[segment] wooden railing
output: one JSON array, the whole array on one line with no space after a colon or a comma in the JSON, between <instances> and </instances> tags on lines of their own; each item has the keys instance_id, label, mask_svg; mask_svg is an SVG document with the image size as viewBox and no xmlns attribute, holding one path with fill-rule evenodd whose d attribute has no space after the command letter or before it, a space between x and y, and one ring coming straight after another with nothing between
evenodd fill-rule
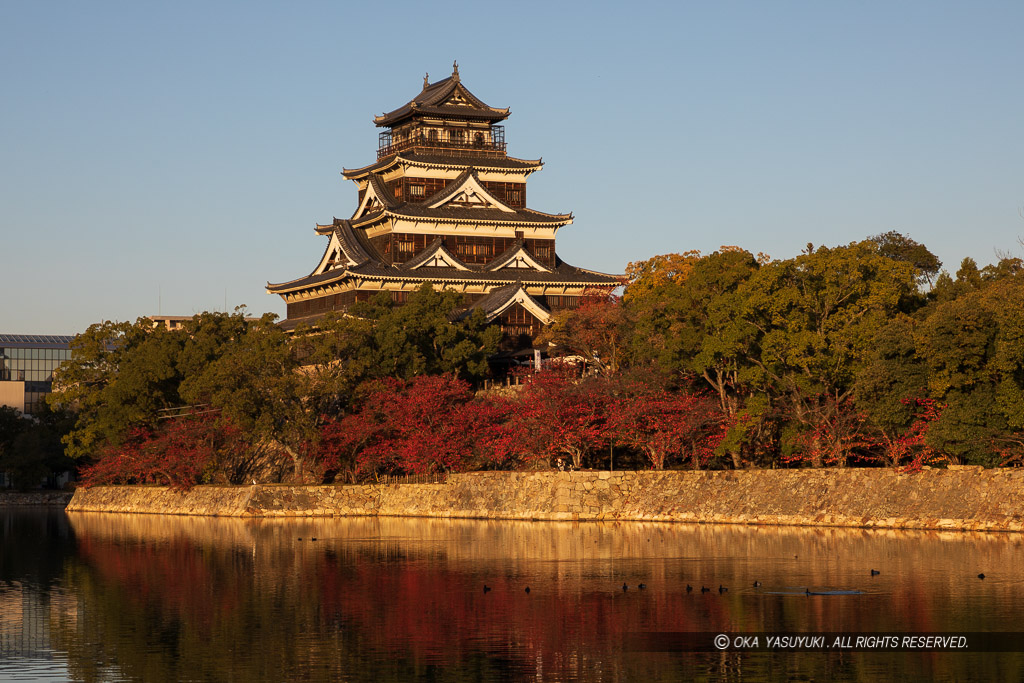
<instances>
[{"instance_id":1,"label":"wooden railing","mask_svg":"<svg viewBox=\"0 0 1024 683\"><path fill-rule=\"evenodd\" d=\"M450 156L467 155L493 157L502 157L506 155L506 143L498 142L480 141L453 142L425 139L414 138L379 146L377 156L379 160L402 151L415 150L422 153Z\"/></svg>"}]
</instances>

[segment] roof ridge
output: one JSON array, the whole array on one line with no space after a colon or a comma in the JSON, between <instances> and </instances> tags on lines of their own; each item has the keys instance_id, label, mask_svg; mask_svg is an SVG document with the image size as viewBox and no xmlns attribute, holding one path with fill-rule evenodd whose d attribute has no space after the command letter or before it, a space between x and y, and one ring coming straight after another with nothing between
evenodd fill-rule
<instances>
[{"instance_id":1,"label":"roof ridge","mask_svg":"<svg viewBox=\"0 0 1024 683\"><path fill-rule=\"evenodd\" d=\"M470 166L458 176L446 184L445 188L428 198L432 204L444 200L453 195L463 183L471 177L475 177L474 166Z\"/></svg>"}]
</instances>

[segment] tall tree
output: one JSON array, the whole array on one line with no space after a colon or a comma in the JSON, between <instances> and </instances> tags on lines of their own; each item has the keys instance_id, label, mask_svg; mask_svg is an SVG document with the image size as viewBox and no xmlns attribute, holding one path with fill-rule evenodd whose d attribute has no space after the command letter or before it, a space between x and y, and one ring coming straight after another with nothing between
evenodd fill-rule
<instances>
[{"instance_id":1,"label":"tall tree","mask_svg":"<svg viewBox=\"0 0 1024 683\"><path fill-rule=\"evenodd\" d=\"M744 320L745 294L739 289L761 266L751 253L732 247L723 247L708 256L688 259L685 278L665 279L638 292L629 287L625 297L635 324L632 329L632 357L639 363L652 363L704 383L714 391L724 420L732 424L734 430L727 445L735 467L741 466L743 443L756 433L750 420L736 420L737 415L746 408L745 401L755 367L750 360L757 332Z\"/></svg>"},{"instance_id":2,"label":"tall tree","mask_svg":"<svg viewBox=\"0 0 1024 683\"><path fill-rule=\"evenodd\" d=\"M941 261L924 245L896 231L891 231L873 236L869 239L876 244L881 255L894 260L907 262L913 265L917 272L917 279L920 284L931 283L938 273L942 266Z\"/></svg>"},{"instance_id":3,"label":"tall tree","mask_svg":"<svg viewBox=\"0 0 1024 683\"><path fill-rule=\"evenodd\" d=\"M54 371L54 391L46 399L55 408L67 407L77 413L75 427L64 439L69 457L96 456L107 443L119 443L132 426L155 424L160 410L181 405L178 388L182 378L177 362L186 339L183 333L154 327L151 320L141 318L135 323L106 322L93 325L70 342L72 357Z\"/></svg>"},{"instance_id":4,"label":"tall tree","mask_svg":"<svg viewBox=\"0 0 1024 683\"><path fill-rule=\"evenodd\" d=\"M873 242L862 242L835 248L812 248L795 258L765 265L741 287L745 300L745 319L757 332L756 353L750 357L760 371L759 382L764 390L784 402L788 416L804 429L812 432L837 423L852 396L855 378L867 359L876 335L916 287L916 270L911 264L882 256Z\"/></svg>"},{"instance_id":5,"label":"tall tree","mask_svg":"<svg viewBox=\"0 0 1024 683\"><path fill-rule=\"evenodd\" d=\"M1024 310L1024 275L1009 268L989 270L989 278L979 276L982 271L962 269L956 283L969 281L973 284L954 299L940 300L929 312L915 337L918 353L929 369L929 395L947 406L929 430L927 440L929 445L961 462L986 465L999 464L1006 456L1001 454L1005 446L1017 444L1024 429L1024 325L1019 311Z\"/></svg>"},{"instance_id":6,"label":"tall tree","mask_svg":"<svg viewBox=\"0 0 1024 683\"><path fill-rule=\"evenodd\" d=\"M283 450L291 460L293 480L304 482L308 475L305 460L316 440L319 415L306 399L307 378L299 371L300 363L286 333L273 323L275 316L268 314L258 321L247 326L244 333L225 348L222 354L185 379L181 388L182 397L190 404L209 404L244 432L252 436L254 442L272 452L276 449Z\"/></svg>"}]
</instances>

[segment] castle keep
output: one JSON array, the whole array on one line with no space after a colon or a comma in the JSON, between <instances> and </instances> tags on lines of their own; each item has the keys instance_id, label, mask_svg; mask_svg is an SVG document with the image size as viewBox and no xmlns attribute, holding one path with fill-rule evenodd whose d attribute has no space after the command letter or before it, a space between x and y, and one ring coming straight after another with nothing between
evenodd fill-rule
<instances>
[{"instance_id":1,"label":"castle keep","mask_svg":"<svg viewBox=\"0 0 1024 683\"><path fill-rule=\"evenodd\" d=\"M555 246L556 232L573 221L572 215L541 212L527 207L527 178L542 167L542 161L508 157L502 121L509 117L509 108L493 108L477 98L462 84L456 63L451 76L431 84L425 76L421 92L404 105L373 120L381 129L377 161L361 168L343 170L343 176L358 185L358 205L351 217L315 227L329 242L311 274L288 282L267 285L267 292L280 295L287 304L286 330L386 291L397 304L425 283L465 294L466 307L455 316L481 308L490 322L500 325L506 336L527 345L557 310L576 307L585 289L612 289L620 283L617 277L572 266L559 259Z\"/></svg>"}]
</instances>

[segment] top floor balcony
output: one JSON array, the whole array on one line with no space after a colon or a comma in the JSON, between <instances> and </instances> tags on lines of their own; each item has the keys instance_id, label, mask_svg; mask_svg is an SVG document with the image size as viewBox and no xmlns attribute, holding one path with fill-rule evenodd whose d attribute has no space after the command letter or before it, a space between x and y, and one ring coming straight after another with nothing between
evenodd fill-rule
<instances>
[{"instance_id":1,"label":"top floor balcony","mask_svg":"<svg viewBox=\"0 0 1024 683\"><path fill-rule=\"evenodd\" d=\"M502 157L506 156L506 146L503 126L491 126L489 131L469 130L462 128L443 130L432 129L425 132L421 130L403 135L396 135L391 131L386 131L379 134L378 160L403 151L414 151L426 154L434 154L448 156L469 156Z\"/></svg>"}]
</instances>

